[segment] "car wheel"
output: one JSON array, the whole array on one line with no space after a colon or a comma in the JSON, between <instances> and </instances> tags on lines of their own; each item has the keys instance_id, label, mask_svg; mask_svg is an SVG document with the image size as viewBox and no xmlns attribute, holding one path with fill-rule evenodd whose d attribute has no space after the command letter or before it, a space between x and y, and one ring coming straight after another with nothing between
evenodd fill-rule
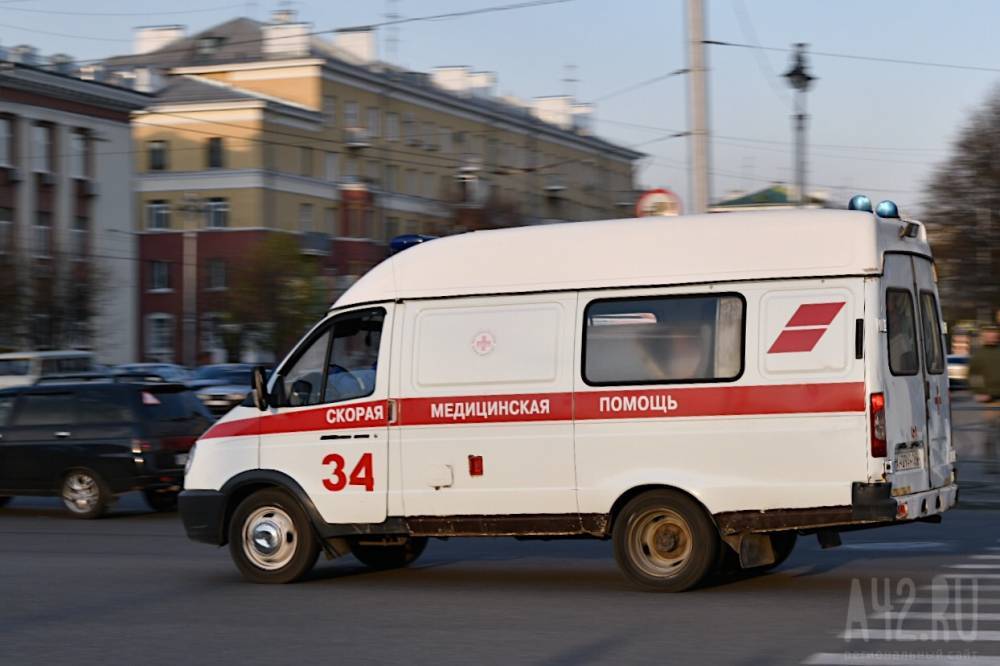
<instances>
[{"instance_id":1,"label":"car wheel","mask_svg":"<svg viewBox=\"0 0 1000 666\"><path fill-rule=\"evenodd\" d=\"M177 509L178 491L169 491L150 489L144 489L143 494L147 503L154 511L161 512L171 512Z\"/></svg>"},{"instance_id":2,"label":"car wheel","mask_svg":"<svg viewBox=\"0 0 1000 666\"><path fill-rule=\"evenodd\" d=\"M644 589L667 592L680 592L696 586L714 569L718 558L719 538L715 527L701 506L686 496L676 491L660 490L647 492L629 501L616 519L613 529L614 554L619 567L630 582Z\"/></svg>"},{"instance_id":3,"label":"car wheel","mask_svg":"<svg viewBox=\"0 0 1000 666\"><path fill-rule=\"evenodd\" d=\"M360 561L368 567L379 570L402 568L414 562L424 551L428 542L427 537L407 537L403 543L393 543L385 545L370 541L352 541L350 545L351 553Z\"/></svg>"},{"instance_id":4,"label":"car wheel","mask_svg":"<svg viewBox=\"0 0 1000 666\"><path fill-rule=\"evenodd\" d=\"M320 550L320 545L308 517L297 501L284 491L276 489L266 489L252 494L237 506L229 526L229 545L232 558L243 576L252 582L265 583L288 583L298 580L314 566Z\"/></svg>"},{"instance_id":5,"label":"car wheel","mask_svg":"<svg viewBox=\"0 0 1000 666\"><path fill-rule=\"evenodd\" d=\"M84 469L78 469L68 472L64 477L61 490L61 497L64 505L73 516L82 519L91 519L100 517L104 514L111 502L111 493L104 481L94 472Z\"/></svg>"}]
</instances>

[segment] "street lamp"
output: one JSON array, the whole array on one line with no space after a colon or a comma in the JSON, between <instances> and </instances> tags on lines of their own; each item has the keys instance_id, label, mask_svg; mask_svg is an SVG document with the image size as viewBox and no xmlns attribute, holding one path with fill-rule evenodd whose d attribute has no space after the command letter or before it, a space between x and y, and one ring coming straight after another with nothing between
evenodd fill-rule
<instances>
[{"instance_id":1,"label":"street lamp","mask_svg":"<svg viewBox=\"0 0 1000 666\"><path fill-rule=\"evenodd\" d=\"M793 55L791 68L783 75L788 81L789 85L796 91L795 98L795 112L793 116L793 120L795 135L795 171L798 190L798 199L799 205L805 205L807 199L806 189L805 135L807 115L805 111L805 94L816 79L808 73L805 57L807 44L798 43L794 45L795 50Z\"/></svg>"}]
</instances>

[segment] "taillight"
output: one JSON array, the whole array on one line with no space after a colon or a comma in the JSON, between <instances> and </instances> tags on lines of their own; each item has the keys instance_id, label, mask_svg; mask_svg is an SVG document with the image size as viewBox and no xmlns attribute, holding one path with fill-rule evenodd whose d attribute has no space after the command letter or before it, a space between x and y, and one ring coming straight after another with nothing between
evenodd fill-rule
<instances>
[{"instance_id":1,"label":"taillight","mask_svg":"<svg viewBox=\"0 0 1000 666\"><path fill-rule=\"evenodd\" d=\"M132 439L132 454L138 455L142 453L151 451L153 447L150 443L144 440L138 439Z\"/></svg>"},{"instance_id":2,"label":"taillight","mask_svg":"<svg viewBox=\"0 0 1000 666\"><path fill-rule=\"evenodd\" d=\"M883 393L876 393L870 396L871 441L871 456L877 458L886 457L887 453L885 409L885 398Z\"/></svg>"}]
</instances>

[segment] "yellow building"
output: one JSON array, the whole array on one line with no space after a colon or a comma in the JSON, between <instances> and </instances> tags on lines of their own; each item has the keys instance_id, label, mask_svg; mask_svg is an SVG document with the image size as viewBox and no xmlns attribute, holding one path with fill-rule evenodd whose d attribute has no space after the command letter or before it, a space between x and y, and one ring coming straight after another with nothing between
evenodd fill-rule
<instances>
[{"instance_id":1,"label":"yellow building","mask_svg":"<svg viewBox=\"0 0 1000 666\"><path fill-rule=\"evenodd\" d=\"M590 107L562 95L526 102L494 96L495 75L462 67L442 67L428 73L407 71L374 59L374 34L368 31L337 33L331 41L311 34L312 28L284 10L269 24L240 17L189 37L179 25L139 29L134 54L107 59L98 74L155 93L155 103L133 115L138 218L141 223L143 349L147 358L205 361L212 356L212 336L196 330L211 327L211 313L197 304L211 302L211 292L225 290L227 268L264 234L284 232L299 234L303 253L315 254L340 289L387 255L387 240L402 233L447 234L471 229L627 216L633 203L633 164L642 154L595 137L589 131Z\"/></svg>"}]
</instances>

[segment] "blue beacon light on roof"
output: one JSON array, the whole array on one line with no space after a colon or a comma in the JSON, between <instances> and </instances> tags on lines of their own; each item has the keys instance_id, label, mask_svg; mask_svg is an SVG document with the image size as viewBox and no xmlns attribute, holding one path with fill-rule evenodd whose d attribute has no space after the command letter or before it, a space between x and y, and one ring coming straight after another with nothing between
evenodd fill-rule
<instances>
[{"instance_id":1,"label":"blue beacon light on roof","mask_svg":"<svg viewBox=\"0 0 1000 666\"><path fill-rule=\"evenodd\" d=\"M897 205L893 201L885 200L879 203L875 209L875 213L878 217L888 219L899 219L900 217Z\"/></svg>"},{"instance_id":2,"label":"blue beacon light on roof","mask_svg":"<svg viewBox=\"0 0 1000 666\"><path fill-rule=\"evenodd\" d=\"M848 205L848 210L853 210L869 212L873 212L872 202L868 196L859 194L851 198Z\"/></svg>"}]
</instances>

